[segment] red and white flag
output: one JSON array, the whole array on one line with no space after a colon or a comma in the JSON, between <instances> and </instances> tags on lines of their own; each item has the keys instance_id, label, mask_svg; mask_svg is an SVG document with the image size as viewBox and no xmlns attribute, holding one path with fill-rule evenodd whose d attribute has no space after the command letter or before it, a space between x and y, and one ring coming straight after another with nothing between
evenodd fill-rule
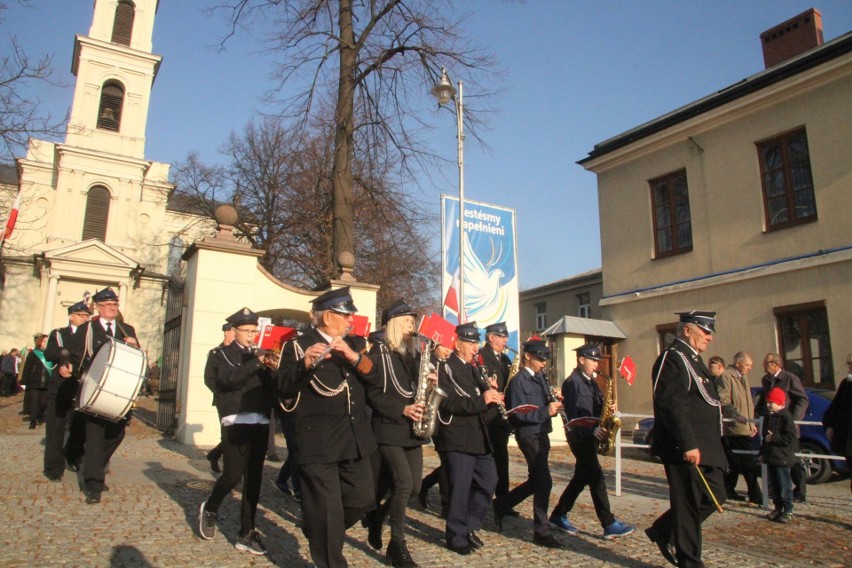
<instances>
[{"instance_id":1,"label":"red and white flag","mask_svg":"<svg viewBox=\"0 0 852 568\"><path fill-rule=\"evenodd\" d=\"M457 316L459 323L464 323L464 319L459 310L458 292L459 288L459 274L457 270L453 276L451 283L444 300L444 307L443 312L445 316L449 312Z\"/></svg>"},{"instance_id":2,"label":"red and white flag","mask_svg":"<svg viewBox=\"0 0 852 568\"><path fill-rule=\"evenodd\" d=\"M632 360L629 355L628 355L623 358L618 370L620 375L625 379L628 384L632 386L634 382L636 375L636 368L635 364Z\"/></svg>"},{"instance_id":3,"label":"red and white flag","mask_svg":"<svg viewBox=\"0 0 852 568\"><path fill-rule=\"evenodd\" d=\"M4 241L10 237L14 229L17 218L20 205L21 197L21 191L19 190L15 201L7 221L3 238Z\"/></svg>"}]
</instances>

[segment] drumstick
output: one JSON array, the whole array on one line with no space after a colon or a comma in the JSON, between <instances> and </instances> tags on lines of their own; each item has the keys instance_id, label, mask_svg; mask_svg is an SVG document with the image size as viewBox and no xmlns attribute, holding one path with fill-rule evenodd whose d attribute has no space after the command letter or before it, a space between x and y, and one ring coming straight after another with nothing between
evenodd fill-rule
<instances>
[{"instance_id":1,"label":"drumstick","mask_svg":"<svg viewBox=\"0 0 852 568\"><path fill-rule=\"evenodd\" d=\"M719 503L717 499L709 485L705 477L698 464L695 464L695 467L698 473L715 505L719 513L725 512L722 507Z\"/></svg>"}]
</instances>

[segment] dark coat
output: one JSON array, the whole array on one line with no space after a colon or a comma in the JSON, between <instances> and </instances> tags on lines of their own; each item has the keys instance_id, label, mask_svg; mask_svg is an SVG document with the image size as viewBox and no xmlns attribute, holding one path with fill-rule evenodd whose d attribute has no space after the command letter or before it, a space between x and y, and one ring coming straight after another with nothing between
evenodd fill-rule
<instances>
[{"instance_id":1,"label":"dark coat","mask_svg":"<svg viewBox=\"0 0 852 568\"><path fill-rule=\"evenodd\" d=\"M256 413L269 417L274 399L274 391L271 373L252 351L243 348L235 341L228 346L212 350L208 363L213 379L213 391L220 420L227 416L244 413Z\"/></svg>"},{"instance_id":2,"label":"dark coat","mask_svg":"<svg viewBox=\"0 0 852 568\"><path fill-rule=\"evenodd\" d=\"M576 368L563 383L562 388L563 404L568 420L584 417L600 418L603 410L603 394L595 381L587 379L579 368ZM595 427L578 426L580 427L572 427L571 435L580 438L593 438Z\"/></svg>"},{"instance_id":3,"label":"dark coat","mask_svg":"<svg viewBox=\"0 0 852 568\"><path fill-rule=\"evenodd\" d=\"M51 374L36 353L36 350L32 350L27 357L22 371L20 384L25 386L29 390L46 390L50 381Z\"/></svg>"},{"instance_id":4,"label":"dark coat","mask_svg":"<svg viewBox=\"0 0 852 568\"><path fill-rule=\"evenodd\" d=\"M510 378L509 374L511 370L512 363L508 356L502 353L497 355L492 348L487 345L478 351L488 376L496 375L498 385L497 390L504 393Z\"/></svg>"},{"instance_id":5,"label":"dark coat","mask_svg":"<svg viewBox=\"0 0 852 568\"><path fill-rule=\"evenodd\" d=\"M727 467L728 463L722 444L722 425L721 407L713 376L702 361L687 344L678 339L673 346L665 350L657 359L652 369L654 422L652 451L668 464L684 464L683 453L695 449L701 450L701 465ZM689 373L680 354L684 356L700 381L700 387Z\"/></svg>"},{"instance_id":6,"label":"dark coat","mask_svg":"<svg viewBox=\"0 0 852 568\"><path fill-rule=\"evenodd\" d=\"M275 377L279 400L295 399L294 411L295 435L299 451L296 459L300 465L313 463L330 464L352 459L367 458L376 450L376 441L368 420L367 403L367 387L377 384L375 369L371 359L364 355L355 367L335 355L323 361L312 371L306 368L303 361L304 351L314 344L327 342L314 327L306 330L302 336L286 344L282 350L280 366ZM344 383L348 383L348 397L346 387L338 395L326 396L319 394L320 382L325 388L335 390ZM344 340L351 346L358 347L362 342L356 342L350 335Z\"/></svg>"},{"instance_id":7,"label":"dark coat","mask_svg":"<svg viewBox=\"0 0 852 568\"><path fill-rule=\"evenodd\" d=\"M787 467L794 463L797 444L797 437L795 423L789 411L785 408L777 413L767 413L764 419L762 432L763 440L760 452L764 462L768 465ZM765 436L772 431L772 438L768 441Z\"/></svg>"},{"instance_id":8,"label":"dark coat","mask_svg":"<svg viewBox=\"0 0 852 568\"><path fill-rule=\"evenodd\" d=\"M371 356L376 369L378 383L377 392L370 392L368 397L372 412L371 423L377 444L401 447L411 447L423 445L427 440L416 437L412 431L412 422L402 414L406 405L413 404L417 390L418 360L405 361L398 352L390 350L383 344L376 355ZM412 393L409 397L403 396L394 385L391 369L402 390L406 390Z\"/></svg>"},{"instance_id":9,"label":"dark coat","mask_svg":"<svg viewBox=\"0 0 852 568\"><path fill-rule=\"evenodd\" d=\"M217 347L209 350L204 372L204 383L213 394L212 405L216 406L217 402L216 395L216 385L215 387L216 380L217 366L214 360L214 354L219 350L225 348L225 344L221 343Z\"/></svg>"},{"instance_id":10,"label":"dark coat","mask_svg":"<svg viewBox=\"0 0 852 568\"><path fill-rule=\"evenodd\" d=\"M80 377L89 368L91 361L103 344L108 343L108 336L99 321L99 317L96 316L89 321L78 327L76 331L69 339L67 346L71 362L74 368L75 376ZM131 337L138 341L135 329L130 324L122 323L116 325L114 332L115 339L121 340ZM87 351L87 337L91 329L92 347L91 352Z\"/></svg>"},{"instance_id":11,"label":"dark coat","mask_svg":"<svg viewBox=\"0 0 852 568\"><path fill-rule=\"evenodd\" d=\"M57 366L71 359L67 348L74 333L70 325L65 327L54 329L49 335L48 341L45 350L45 358L52 363ZM49 383L47 396L56 398L57 408L61 410L70 408L76 397L79 381L74 377L65 379L55 370Z\"/></svg>"},{"instance_id":12,"label":"dark coat","mask_svg":"<svg viewBox=\"0 0 852 568\"><path fill-rule=\"evenodd\" d=\"M852 429L852 377L847 377L840 385L832 401L823 416L823 423L824 427L833 429L832 447L836 452L849 458L852 454L852 438L849 433Z\"/></svg>"},{"instance_id":13,"label":"dark coat","mask_svg":"<svg viewBox=\"0 0 852 568\"><path fill-rule=\"evenodd\" d=\"M762 377L762 393L758 400L755 411L756 415L767 415L765 399L766 394L773 388L777 387L782 389L786 393L787 399L787 409L795 420L800 421L804 419L809 403L806 393L799 377L781 368L777 376L767 374Z\"/></svg>"},{"instance_id":14,"label":"dark coat","mask_svg":"<svg viewBox=\"0 0 852 568\"><path fill-rule=\"evenodd\" d=\"M549 387L544 377L541 373L534 375L528 369L522 368L509 382L506 392L506 407L511 408L524 404L531 404L537 406L537 410L527 413L516 413L511 415L510 419L515 430L516 437L525 437L537 434L546 434L552 432L551 418L549 414Z\"/></svg>"},{"instance_id":15,"label":"dark coat","mask_svg":"<svg viewBox=\"0 0 852 568\"><path fill-rule=\"evenodd\" d=\"M486 423L495 417L498 410L488 408L481 394L479 371L472 365L464 362L456 354L452 354L447 360L439 366L439 387L449 395L442 400L439 410L439 424L434 442L437 450L441 452L453 451L477 455L491 454L492 448ZM457 388L469 396L458 393Z\"/></svg>"}]
</instances>

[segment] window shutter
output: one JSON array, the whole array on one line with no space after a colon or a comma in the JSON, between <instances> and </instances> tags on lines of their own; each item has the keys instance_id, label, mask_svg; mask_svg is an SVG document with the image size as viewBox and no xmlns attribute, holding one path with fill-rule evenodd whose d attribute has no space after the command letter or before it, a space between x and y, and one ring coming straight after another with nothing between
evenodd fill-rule
<instances>
[{"instance_id":1,"label":"window shutter","mask_svg":"<svg viewBox=\"0 0 852 568\"><path fill-rule=\"evenodd\" d=\"M128 1L120 1L116 8L113 30L111 41L113 43L130 46L135 12L133 4Z\"/></svg>"},{"instance_id":2,"label":"window shutter","mask_svg":"<svg viewBox=\"0 0 852 568\"><path fill-rule=\"evenodd\" d=\"M119 131L123 103L124 89L118 84L113 82L104 84L101 95L101 99L98 113L97 128L115 131Z\"/></svg>"},{"instance_id":3,"label":"window shutter","mask_svg":"<svg viewBox=\"0 0 852 568\"><path fill-rule=\"evenodd\" d=\"M84 221L82 240L93 239L97 239L105 242L106 233L109 210L110 195L108 190L101 186L95 186L88 193Z\"/></svg>"}]
</instances>

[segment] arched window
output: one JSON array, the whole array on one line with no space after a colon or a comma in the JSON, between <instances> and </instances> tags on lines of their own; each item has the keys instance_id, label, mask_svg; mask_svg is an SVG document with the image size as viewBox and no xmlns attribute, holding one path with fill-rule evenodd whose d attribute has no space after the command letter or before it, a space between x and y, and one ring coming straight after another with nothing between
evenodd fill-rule
<instances>
[{"instance_id":1,"label":"arched window","mask_svg":"<svg viewBox=\"0 0 852 568\"><path fill-rule=\"evenodd\" d=\"M135 10L133 3L129 0L119 0L116 9L111 42L119 44L129 46L131 41Z\"/></svg>"},{"instance_id":2,"label":"arched window","mask_svg":"<svg viewBox=\"0 0 852 568\"><path fill-rule=\"evenodd\" d=\"M98 113L97 128L115 131L119 131L123 105L124 89L122 85L116 81L108 81L102 86L101 98Z\"/></svg>"},{"instance_id":3,"label":"arched window","mask_svg":"<svg viewBox=\"0 0 852 568\"><path fill-rule=\"evenodd\" d=\"M94 186L89 190L87 198L82 236L82 240L95 239L105 241L109 210L110 194L108 190L102 186Z\"/></svg>"}]
</instances>

